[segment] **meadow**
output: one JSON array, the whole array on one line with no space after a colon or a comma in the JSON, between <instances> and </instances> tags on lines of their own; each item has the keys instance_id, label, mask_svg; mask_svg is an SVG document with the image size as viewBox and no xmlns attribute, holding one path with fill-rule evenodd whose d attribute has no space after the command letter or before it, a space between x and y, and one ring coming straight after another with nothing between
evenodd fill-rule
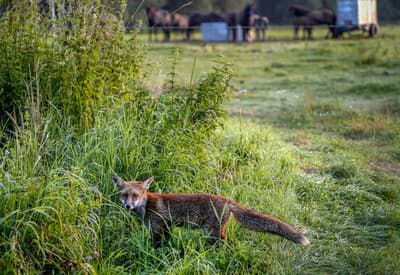
<instances>
[{"instance_id":1,"label":"meadow","mask_svg":"<svg viewBox=\"0 0 400 275\"><path fill-rule=\"evenodd\" d=\"M286 41L292 34L291 29L278 28L268 33L273 42L234 45L228 44L189 45L153 43L149 49L149 58L158 70L153 71L152 89L162 91L161 80L177 58L176 71L180 82L188 84L187 80L199 78L211 65L216 56L220 55L233 64L236 74L233 82L235 95L227 106L230 115L225 128L240 127L235 132L247 135L255 130L265 129L283 144L281 149L288 151L295 166L296 179L292 190L294 199L291 203L277 193L266 199L269 213L276 207L292 203L301 209L302 216L294 215L295 221L302 225L314 241L311 247L300 252L298 263L302 268L283 270L267 269L267 273L397 273L400 265L396 263L399 253L399 188L400 164L399 160L400 130L400 77L400 35L398 27L388 27L381 28L380 39L368 39L356 32L338 41L322 39L325 33L320 29L316 34L316 41ZM250 188L257 188L268 185L276 180L272 177L248 182ZM274 194L281 184L286 184L278 180L272 190L261 190L260 195ZM248 146L259 143L250 139ZM253 148L255 155L260 148ZM267 149L266 154L275 154ZM306 264L306 257L312 260Z\"/></svg>"},{"instance_id":2,"label":"meadow","mask_svg":"<svg viewBox=\"0 0 400 275\"><path fill-rule=\"evenodd\" d=\"M1 133L0 168L0 266L3 273L183 274L400 274L400 124L400 27L383 27L377 39L365 39L358 36L346 37L339 40L289 41L277 30L271 30L271 37L276 32L276 40L253 44L147 43L145 35L138 35L147 56L141 59L140 79L130 86L132 96L120 102L111 96L95 115L90 125L80 132L56 107L46 110L28 109L20 123L15 121L15 131ZM233 199L247 207L280 218L293 225L309 238L311 246L303 247L271 234L251 232L232 221L227 229L227 242L209 247L202 231L186 228L171 228L172 239L161 249L153 248L147 231L132 214L123 209L110 177L117 174L126 179L143 179L154 174L153 192L213 193ZM27 90L40 84L34 77ZM103 83L97 78L93 86ZM290 29L283 33L289 37Z\"/></svg>"}]
</instances>

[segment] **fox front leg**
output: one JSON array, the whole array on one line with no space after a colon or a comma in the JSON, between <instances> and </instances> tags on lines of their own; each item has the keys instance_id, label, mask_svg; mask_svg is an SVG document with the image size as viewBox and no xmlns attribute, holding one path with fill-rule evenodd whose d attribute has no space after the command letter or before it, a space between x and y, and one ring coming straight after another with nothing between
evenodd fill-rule
<instances>
[{"instance_id":1,"label":"fox front leg","mask_svg":"<svg viewBox=\"0 0 400 275\"><path fill-rule=\"evenodd\" d=\"M162 246L164 241L167 242L170 237L170 232L169 228L165 225L166 226L162 226L158 223L151 223L150 227L152 238L152 243L155 248L158 248Z\"/></svg>"}]
</instances>

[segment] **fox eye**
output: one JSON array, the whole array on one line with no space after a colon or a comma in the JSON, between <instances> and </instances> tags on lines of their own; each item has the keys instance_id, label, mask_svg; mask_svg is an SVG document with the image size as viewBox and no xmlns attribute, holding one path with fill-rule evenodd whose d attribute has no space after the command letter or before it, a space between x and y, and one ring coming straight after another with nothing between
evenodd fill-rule
<instances>
[{"instance_id":1,"label":"fox eye","mask_svg":"<svg viewBox=\"0 0 400 275\"><path fill-rule=\"evenodd\" d=\"M137 194L133 194L131 195L133 199L135 199L139 196Z\"/></svg>"},{"instance_id":2,"label":"fox eye","mask_svg":"<svg viewBox=\"0 0 400 275\"><path fill-rule=\"evenodd\" d=\"M126 199L128 195L126 194L122 194L122 196L125 200Z\"/></svg>"}]
</instances>

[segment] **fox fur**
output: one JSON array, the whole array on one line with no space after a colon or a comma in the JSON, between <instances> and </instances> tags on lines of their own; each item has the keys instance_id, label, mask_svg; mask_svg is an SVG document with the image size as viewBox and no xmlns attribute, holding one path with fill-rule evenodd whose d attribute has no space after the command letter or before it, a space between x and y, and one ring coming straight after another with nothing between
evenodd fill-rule
<instances>
[{"instance_id":1,"label":"fox fur","mask_svg":"<svg viewBox=\"0 0 400 275\"><path fill-rule=\"evenodd\" d=\"M309 244L308 239L300 232L296 230L290 225L274 217L270 216L251 210L247 209L234 201L220 196L208 194L160 194L147 191L154 177L151 177L143 181L125 181L117 176L112 176L112 183L118 188L121 201L124 207L136 213L151 230L153 241L153 245L157 247L161 246L162 240L169 237L169 225L181 226L188 223L197 225L203 228L208 237L208 243L212 244L218 240L225 240L226 236L226 225L232 213L238 222L251 230L266 232L279 235L287 239L305 246Z\"/></svg>"}]
</instances>

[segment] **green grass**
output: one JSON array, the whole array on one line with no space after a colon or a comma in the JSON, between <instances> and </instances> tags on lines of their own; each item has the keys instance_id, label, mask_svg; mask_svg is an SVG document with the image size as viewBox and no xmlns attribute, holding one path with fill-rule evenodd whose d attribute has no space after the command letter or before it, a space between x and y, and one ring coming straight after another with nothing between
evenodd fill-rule
<instances>
[{"instance_id":1,"label":"green grass","mask_svg":"<svg viewBox=\"0 0 400 275\"><path fill-rule=\"evenodd\" d=\"M199 78L216 54L222 55L233 64L237 74L234 80L235 94L228 107L232 117L226 125L237 123L235 117L239 117L244 128L266 127L277 134L284 143L283 147L293 154L291 159L298 170L296 174L294 199L302 209L303 217L313 244L299 259L285 259L286 264L292 260L302 268L290 271L296 273L399 273L400 266L397 262L399 245L399 210L400 164L398 156L398 147L400 135L399 105L400 89L398 79L400 75L400 40L399 29L394 27L383 27L379 39L362 39L353 35L340 40L292 41L236 45L224 44L189 45L173 44L153 44L149 51L150 60L154 60L162 68L168 68L170 52L177 46L181 52L177 73L183 82L189 78L189 74ZM278 262L267 271L274 274L279 272ZM269 187L275 190L282 187L279 183ZM277 196L270 199L275 203L281 199ZM163 78L161 72L155 78Z\"/></svg>"},{"instance_id":2,"label":"green grass","mask_svg":"<svg viewBox=\"0 0 400 275\"><path fill-rule=\"evenodd\" d=\"M152 44L148 49L145 86L152 90L157 99L133 113L128 107L139 103L131 101L118 108L111 106L97 115L93 127L81 135L76 135L72 126L60 118L58 109L20 127L15 140L7 142L0 150L0 266L3 273L77 273L112 274L118 273L175 274L395 274L400 272L400 155L399 84L400 68L399 27L382 28L381 38L372 40L347 37L341 40L289 41L237 45L223 44ZM269 234L251 232L234 222L229 223L226 243L219 246L207 246L204 234L199 230L173 228L171 241L161 249L152 248L148 233L133 216L121 207L117 194L110 181L112 174L118 174L127 179L140 179L155 175L152 192L213 193L231 198L250 208L278 217L294 225L310 239L311 245L305 248ZM227 105L230 115L223 125L207 135L193 128L173 107L182 97L164 98L173 65L177 86L194 86L214 65L218 55L223 55L235 68L233 99ZM180 60L175 64L176 47L180 49ZM282 36L291 34L288 29Z\"/></svg>"},{"instance_id":3,"label":"green grass","mask_svg":"<svg viewBox=\"0 0 400 275\"><path fill-rule=\"evenodd\" d=\"M258 118L279 127L295 129L312 128L327 131L347 137L359 138L377 136L395 137L398 131L399 97L400 87L397 80L399 75L400 49L398 45L400 38L398 28L385 27L381 29L381 37L377 39L346 38L338 41L331 40L275 42L237 45L225 44L192 44L188 45L178 44L153 44L149 51L150 59L160 68L152 75L154 83L160 83L166 76L162 73L169 69L173 49L180 48L180 61L177 67L177 78L183 83L188 83L188 79L198 79L208 68L216 55L222 55L233 64L237 74L233 82L236 92L234 98L228 107L232 114L251 118ZM373 64L365 64L365 60L375 60Z\"/></svg>"}]
</instances>

